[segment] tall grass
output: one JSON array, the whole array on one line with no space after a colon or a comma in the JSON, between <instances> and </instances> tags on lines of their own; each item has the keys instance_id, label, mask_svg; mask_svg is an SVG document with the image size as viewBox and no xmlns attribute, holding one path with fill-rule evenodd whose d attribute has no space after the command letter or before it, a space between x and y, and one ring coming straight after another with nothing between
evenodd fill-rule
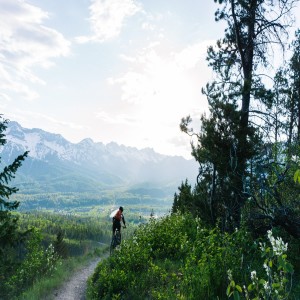
<instances>
[{"instance_id":1,"label":"tall grass","mask_svg":"<svg viewBox=\"0 0 300 300\"><path fill-rule=\"evenodd\" d=\"M51 300L55 290L59 289L74 273L79 270L87 264L93 259L100 256L105 255L108 251L108 246L104 246L104 247L96 249L93 254L89 254L82 256L76 257L72 257L64 260L60 260L57 265L51 276L46 276L36 281L32 287L21 295L18 299L27 300L35 300L46 299Z\"/></svg>"}]
</instances>

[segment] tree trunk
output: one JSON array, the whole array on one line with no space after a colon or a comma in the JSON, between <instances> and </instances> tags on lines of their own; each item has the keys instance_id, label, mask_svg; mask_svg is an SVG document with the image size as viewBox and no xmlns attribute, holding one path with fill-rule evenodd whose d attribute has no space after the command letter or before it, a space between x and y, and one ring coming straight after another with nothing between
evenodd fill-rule
<instances>
[{"instance_id":1,"label":"tree trunk","mask_svg":"<svg viewBox=\"0 0 300 300\"><path fill-rule=\"evenodd\" d=\"M257 0L252 0L250 4L249 11L248 31L247 34L246 43L243 39L241 25L238 21L235 14L235 5L234 0L231 0L232 15L234 23L235 35L237 48L241 58L243 74L244 78L243 78L241 114L240 122L239 149L237 153L238 161L238 176L236 184L236 204L233 219L234 217L235 226L239 227L240 222L241 209L246 201L242 195L243 187L243 175L245 174L247 157L245 155L247 152L247 137L249 117L249 109L250 105L252 84L253 64L255 37L255 23L256 21L255 16L257 8Z\"/></svg>"},{"instance_id":2,"label":"tree trunk","mask_svg":"<svg viewBox=\"0 0 300 300\"><path fill-rule=\"evenodd\" d=\"M300 142L300 98L299 100L300 96L300 82L298 82L297 90L296 94L297 100L297 110L298 108L297 114L298 112L297 119L297 142L299 146Z\"/></svg>"}]
</instances>

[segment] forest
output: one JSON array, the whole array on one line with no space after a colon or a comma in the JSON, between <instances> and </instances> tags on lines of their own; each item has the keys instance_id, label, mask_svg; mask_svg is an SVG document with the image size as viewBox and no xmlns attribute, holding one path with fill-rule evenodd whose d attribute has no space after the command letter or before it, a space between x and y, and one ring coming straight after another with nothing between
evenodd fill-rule
<instances>
[{"instance_id":1,"label":"forest","mask_svg":"<svg viewBox=\"0 0 300 300\"><path fill-rule=\"evenodd\" d=\"M170 213L158 219L152 217L134 226L132 217L132 233L109 258L101 261L88 281L87 299L300 299L300 293L300 132L300 30L291 33L293 22L293 8L299 0L215 0L219 6L215 14L215 21L226 24L225 35L207 50L207 62L214 72L214 79L201 89L207 99L210 113L201 115L199 132L193 129L193 119L189 116L183 117L179 128L191 138L192 155L199 165L199 172L194 187L184 178L175 195ZM95 217L94 213L86 217L60 215L44 212L17 213L20 202L8 200L18 190L8 185L27 155L26 151L0 173L0 273L1 281L0 298L11 299L20 297L37 279L27 275L49 276L58 263L69 256L95 251L91 244L101 241L110 242L108 219ZM0 125L0 144L4 146L7 121L2 118Z\"/></svg>"}]
</instances>

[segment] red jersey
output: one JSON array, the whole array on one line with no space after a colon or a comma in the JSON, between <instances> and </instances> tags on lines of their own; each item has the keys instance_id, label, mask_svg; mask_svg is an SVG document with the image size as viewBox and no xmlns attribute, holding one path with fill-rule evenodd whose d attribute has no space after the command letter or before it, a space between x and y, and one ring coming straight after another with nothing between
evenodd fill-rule
<instances>
[{"instance_id":1,"label":"red jersey","mask_svg":"<svg viewBox=\"0 0 300 300\"><path fill-rule=\"evenodd\" d=\"M121 221L122 217L122 211L120 210L118 210L114 217L116 220Z\"/></svg>"}]
</instances>

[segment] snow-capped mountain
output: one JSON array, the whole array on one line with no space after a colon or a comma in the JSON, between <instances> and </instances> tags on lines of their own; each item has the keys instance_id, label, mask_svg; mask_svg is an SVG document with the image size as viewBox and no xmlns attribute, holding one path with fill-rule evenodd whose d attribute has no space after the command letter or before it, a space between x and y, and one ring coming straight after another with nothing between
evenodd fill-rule
<instances>
[{"instance_id":1,"label":"snow-capped mountain","mask_svg":"<svg viewBox=\"0 0 300 300\"><path fill-rule=\"evenodd\" d=\"M87 138L78 143L71 143L60 135L47 132L37 128L29 129L21 127L17 122L10 121L6 133L7 142L0 152L2 162L8 164L19 155L28 150L29 155L18 173L17 181L28 187L28 183L48 191L88 191L92 188L98 187L100 189L107 186L133 185L143 183L164 185L168 186L173 185L177 187L186 178L193 182L196 177L198 165L192 160L187 160L181 157L168 156L159 154L148 148L140 150L136 148L117 144L113 142L106 145L102 143L96 143L91 139Z\"/></svg>"}]
</instances>

